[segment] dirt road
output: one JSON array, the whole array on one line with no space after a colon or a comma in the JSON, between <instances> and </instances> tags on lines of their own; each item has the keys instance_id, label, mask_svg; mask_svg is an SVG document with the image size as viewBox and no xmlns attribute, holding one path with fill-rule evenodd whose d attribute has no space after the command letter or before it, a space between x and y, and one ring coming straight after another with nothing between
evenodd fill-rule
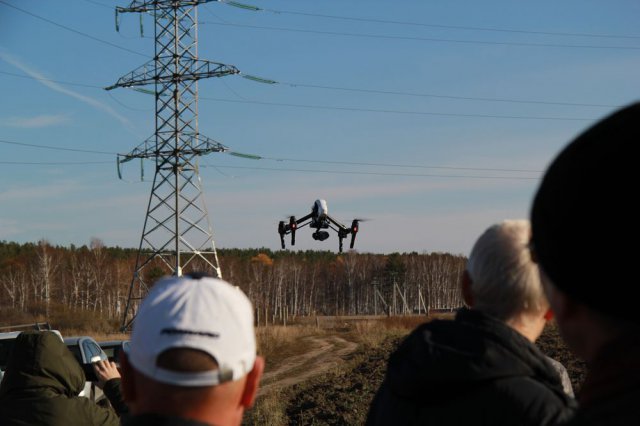
<instances>
[{"instance_id":1,"label":"dirt road","mask_svg":"<svg viewBox=\"0 0 640 426\"><path fill-rule=\"evenodd\" d=\"M328 371L343 362L345 358L356 350L357 344L338 336L310 336L302 338L300 344L311 349L306 353L288 358L274 370L265 372L262 380L259 395L267 394L271 389L288 387L302 382Z\"/></svg>"}]
</instances>

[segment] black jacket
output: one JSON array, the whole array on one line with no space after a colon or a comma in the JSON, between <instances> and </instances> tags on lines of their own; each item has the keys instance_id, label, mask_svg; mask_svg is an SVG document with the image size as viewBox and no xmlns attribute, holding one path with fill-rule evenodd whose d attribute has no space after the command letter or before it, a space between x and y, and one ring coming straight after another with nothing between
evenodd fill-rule
<instances>
[{"instance_id":1,"label":"black jacket","mask_svg":"<svg viewBox=\"0 0 640 426\"><path fill-rule=\"evenodd\" d=\"M563 392L560 378L542 353L524 337L502 322L478 311L464 309L458 313L454 321L436 320L420 326L413 331L390 358L385 379L372 403L367 420L367 425L540 425L556 424L570 418L576 403Z\"/></svg>"},{"instance_id":2,"label":"black jacket","mask_svg":"<svg viewBox=\"0 0 640 426\"><path fill-rule=\"evenodd\" d=\"M77 396L84 386L85 382L84 372L74 357L58 336L52 332L34 332L22 332L17 338L0 387L0 425L5 426L23 426L32 425L89 426L96 425L115 426L119 425L119 420L113 410L100 407L89 399Z\"/></svg>"}]
</instances>

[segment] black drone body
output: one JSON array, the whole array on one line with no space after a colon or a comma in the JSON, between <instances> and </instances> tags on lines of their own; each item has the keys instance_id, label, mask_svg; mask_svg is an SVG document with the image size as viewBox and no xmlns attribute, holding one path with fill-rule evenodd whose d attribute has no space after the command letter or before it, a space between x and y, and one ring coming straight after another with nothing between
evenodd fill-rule
<instances>
[{"instance_id":1,"label":"black drone body","mask_svg":"<svg viewBox=\"0 0 640 426\"><path fill-rule=\"evenodd\" d=\"M291 234L291 246L295 245L295 235L297 230L305 226L315 229L315 231L312 235L313 239L319 241L323 241L329 238L328 228L337 232L339 240L339 251L342 252L343 246L343 239L351 234L350 248L353 249L356 235L359 229L359 225L360 219L353 219L351 227L347 227L336 220L328 214L328 208L325 200L318 199L313 204L311 213L299 219L294 216L289 216L289 222L280 221L278 227L282 248L285 249L285 235Z\"/></svg>"}]
</instances>

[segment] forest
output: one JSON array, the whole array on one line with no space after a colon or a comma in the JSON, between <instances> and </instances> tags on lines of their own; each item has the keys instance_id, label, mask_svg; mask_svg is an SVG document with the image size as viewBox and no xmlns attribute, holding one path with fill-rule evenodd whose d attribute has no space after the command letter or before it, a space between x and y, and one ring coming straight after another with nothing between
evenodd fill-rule
<instances>
[{"instance_id":1,"label":"forest","mask_svg":"<svg viewBox=\"0 0 640 426\"><path fill-rule=\"evenodd\" d=\"M463 256L444 253L406 253L376 254L354 252L338 253L327 251L274 251L263 249L218 249L218 255L224 279L241 288L253 302L258 325L281 324L301 316L326 315L395 315L425 313L431 310L453 309L462 305L458 285L466 260ZM91 328L114 329L122 318L127 301L137 254L136 249L105 246L100 239L92 238L88 246L54 246L43 240L33 243L0 242L0 326L20 322L49 321L55 325L82 329L91 321ZM151 265L145 269L146 282L152 282L166 274L164 270Z\"/></svg>"}]
</instances>

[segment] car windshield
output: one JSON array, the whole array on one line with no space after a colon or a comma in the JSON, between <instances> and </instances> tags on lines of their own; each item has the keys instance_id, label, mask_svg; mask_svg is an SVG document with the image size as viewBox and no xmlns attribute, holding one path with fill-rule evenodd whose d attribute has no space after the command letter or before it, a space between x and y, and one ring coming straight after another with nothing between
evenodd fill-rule
<instances>
[{"instance_id":1,"label":"car windshield","mask_svg":"<svg viewBox=\"0 0 640 426\"><path fill-rule=\"evenodd\" d=\"M113 359L116 355L117 347L113 346L102 346L102 349L109 359Z\"/></svg>"},{"instance_id":2,"label":"car windshield","mask_svg":"<svg viewBox=\"0 0 640 426\"><path fill-rule=\"evenodd\" d=\"M119 362L119 353L123 350L127 351L129 347L129 341L119 341L117 342L101 342L99 343L102 349L111 361Z\"/></svg>"}]
</instances>

